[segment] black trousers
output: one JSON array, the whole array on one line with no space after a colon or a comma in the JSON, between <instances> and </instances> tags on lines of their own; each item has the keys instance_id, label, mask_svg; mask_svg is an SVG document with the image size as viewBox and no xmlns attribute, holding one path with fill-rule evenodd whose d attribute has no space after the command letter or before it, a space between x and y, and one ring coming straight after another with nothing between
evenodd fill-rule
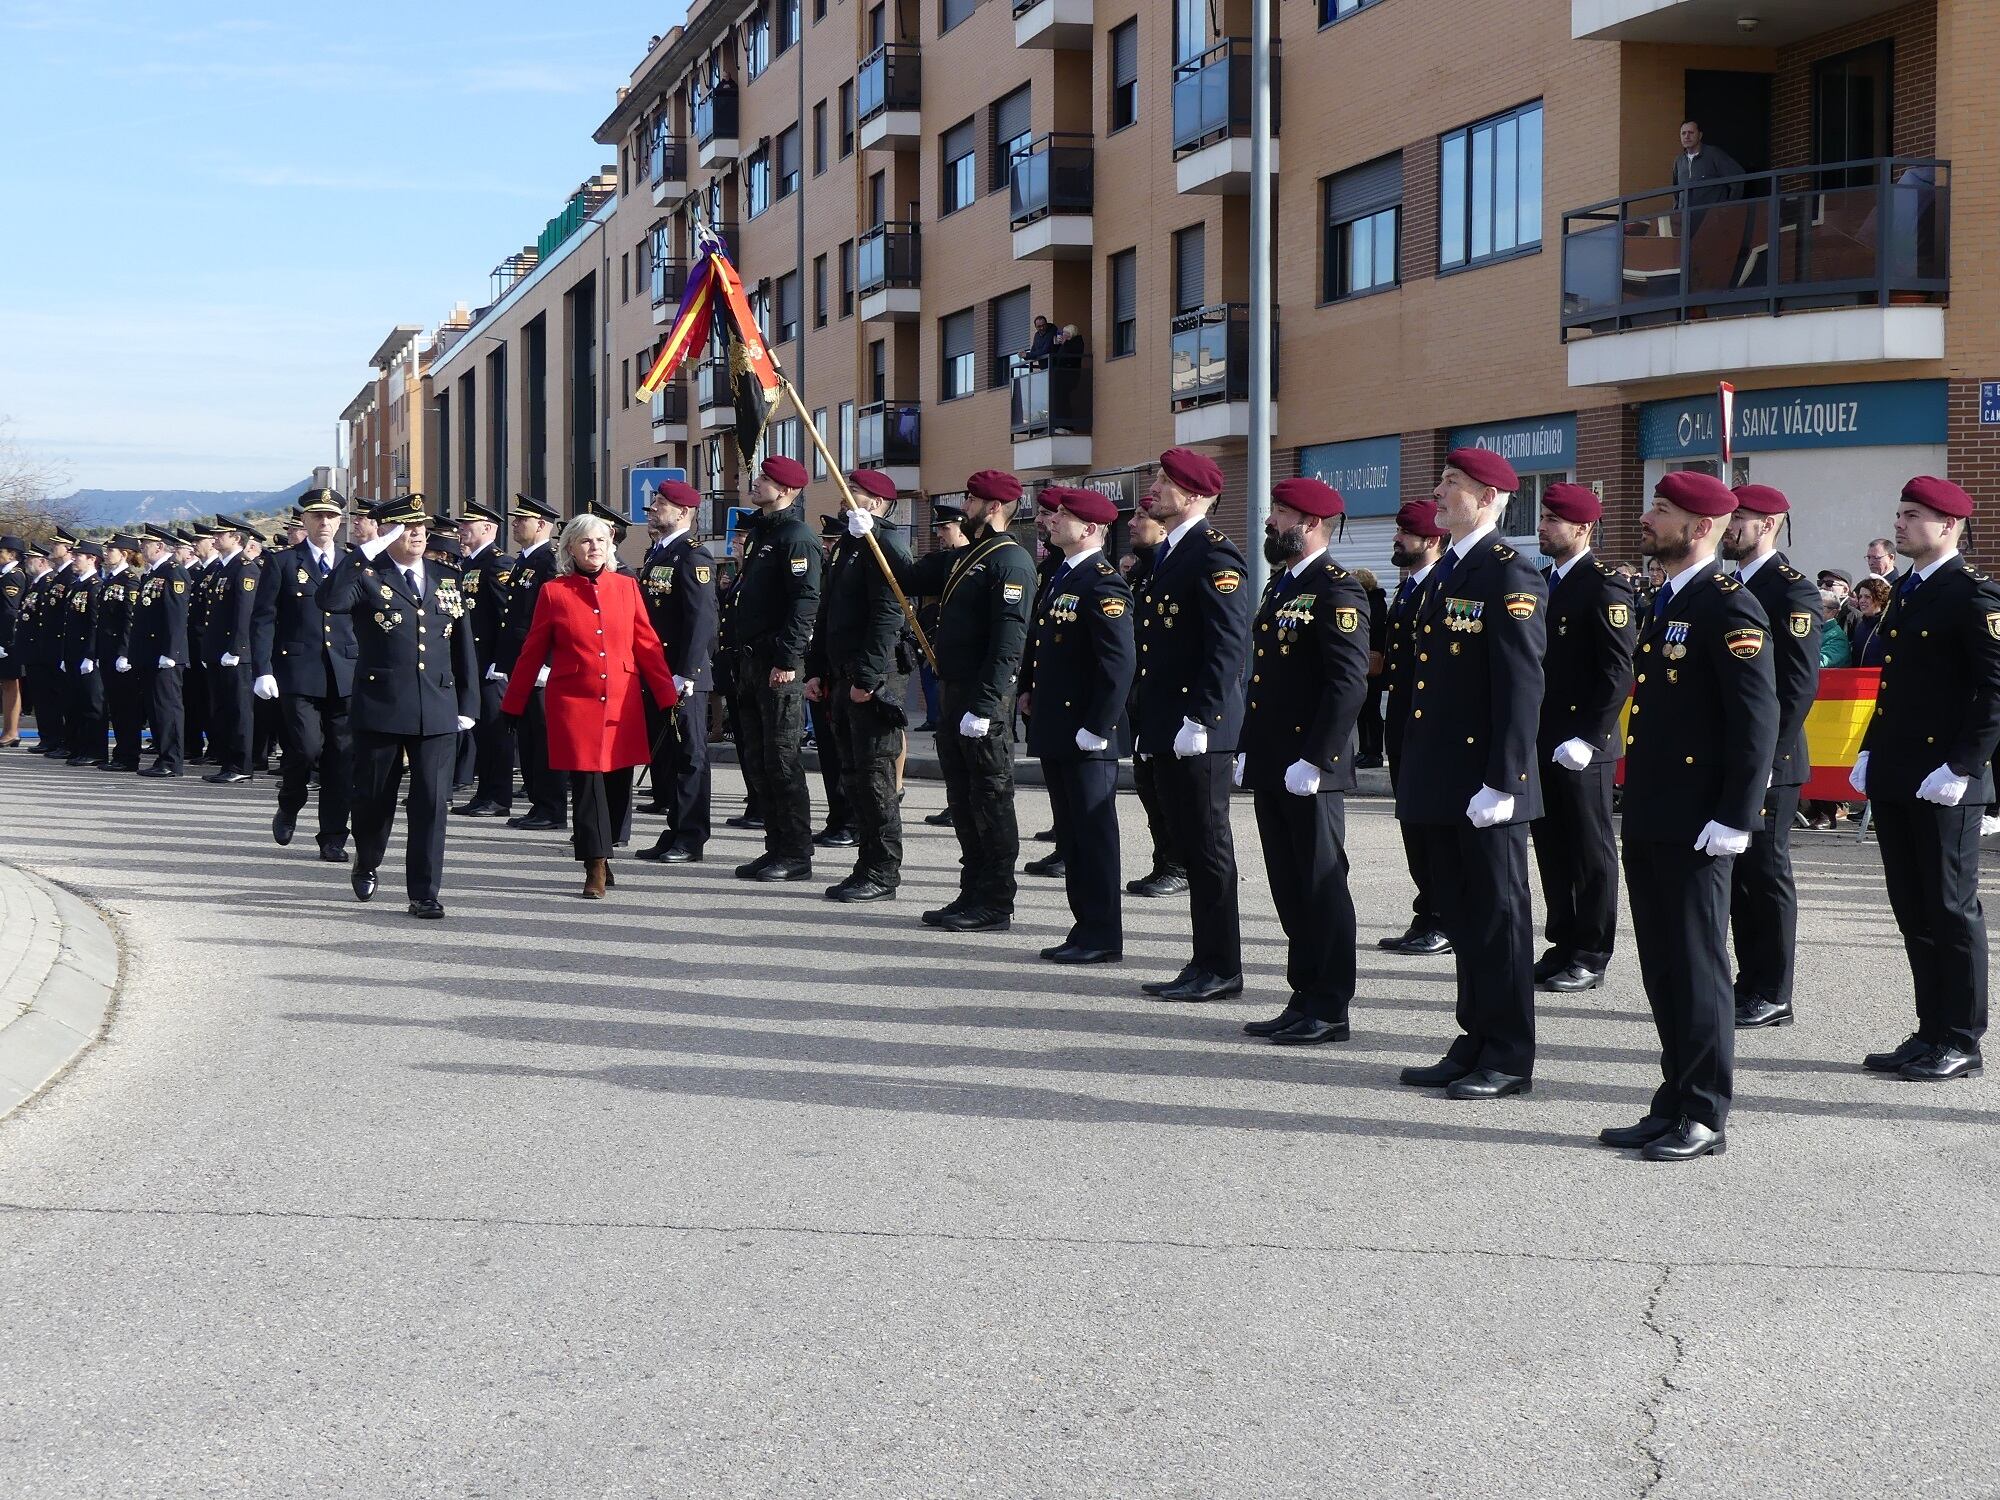
<instances>
[{"instance_id":1,"label":"black trousers","mask_svg":"<svg viewBox=\"0 0 2000 1500\"><path fill-rule=\"evenodd\" d=\"M1729 893L1734 857L1714 858L1688 845L1627 838L1624 843L1624 864L1642 978L1662 1046L1662 1082L1647 1112L1667 1120L1687 1117L1718 1131L1724 1126L1733 1093L1734 1012L1727 939Z\"/></svg>"},{"instance_id":2,"label":"black trousers","mask_svg":"<svg viewBox=\"0 0 2000 1500\"><path fill-rule=\"evenodd\" d=\"M51 748L63 747L66 743L65 723L68 698L65 674L53 663L33 663L27 669L26 680L32 694L32 707L36 722L39 746Z\"/></svg>"},{"instance_id":3,"label":"black trousers","mask_svg":"<svg viewBox=\"0 0 2000 1500\"><path fill-rule=\"evenodd\" d=\"M1384 678L1376 676L1367 679L1367 689L1357 721L1357 756L1363 759L1380 759L1384 752L1384 724L1382 705Z\"/></svg>"},{"instance_id":4,"label":"black trousers","mask_svg":"<svg viewBox=\"0 0 2000 1500\"><path fill-rule=\"evenodd\" d=\"M514 749L511 731L501 711L506 685L482 676L480 687L480 714L473 731L475 799L490 801L511 812L514 789Z\"/></svg>"},{"instance_id":5,"label":"black trousers","mask_svg":"<svg viewBox=\"0 0 2000 1500\"><path fill-rule=\"evenodd\" d=\"M738 667L737 742L741 768L765 823L765 852L783 859L810 860L813 853L810 798L801 756L804 710L802 683L797 680L779 687L769 685L770 665L766 660L743 661Z\"/></svg>"},{"instance_id":6,"label":"black trousers","mask_svg":"<svg viewBox=\"0 0 2000 1500\"><path fill-rule=\"evenodd\" d=\"M572 841L577 860L611 859L615 846L629 826L634 768L627 767L605 772L577 771L567 772L573 810Z\"/></svg>"},{"instance_id":7,"label":"black trousers","mask_svg":"<svg viewBox=\"0 0 2000 1500\"><path fill-rule=\"evenodd\" d=\"M456 749L456 732L426 736L402 736L357 729L353 733L355 778L351 814L355 842L354 869L379 870L392 832L402 784L405 754L411 774L405 868L406 893L410 901L436 900L440 895L451 776Z\"/></svg>"},{"instance_id":8,"label":"black trousers","mask_svg":"<svg viewBox=\"0 0 2000 1500\"><path fill-rule=\"evenodd\" d=\"M64 744L70 756L84 755L94 760L106 758L108 728L106 688L102 669L94 666L92 673L82 674L72 665L63 678L66 690Z\"/></svg>"},{"instance_id":9,"label":"black trousers","mask_svg":"<svg viewBox=\"0 0 2000 1500\"><path fill-rule=\"evenodd\" d=\"M251 743L251 760L259 768L266 767L273 744L283 747L279 729L279 710L276 700L259 699L254 696L254 676L252 682L251 717L252 728Z\"/></svg>"},{"instance_id":10,"label":"black trousers","mask_svg":"<svg viewBox=\"0 0 2000 1500\"><path fill-rule=\"evenodd\" d=\"M1176 847L1184 853L1190 890L1193 968L1228 979L1242 973L1237 867L1229 818L1233 754L1211 752L1183 758L1170 753L1152 758L1157 789Z\"/></svg>"},{"instance_id":11,"label":"black trousers","mask_svg":"<svg viewBox=\"0 0 2000 1500\"><path fill-rule=\"evenodd\" d=\"M210 718L209 705L208 672L196 658L183 667L184 745L188 759L198 759L213 752L208 735Z\"/></svg>"},{"instance_id":12,"label":"black trousers","mask_svg":"<svg viewBox=\"0 0 2000 1500\"><path fill-rule=\"evenodd\" d=\"M1436 881L1431 864L1431 845L1417 825L1399 823L1406 862L1415 890L1412 902L1412 930L1424 932L1442 932L1443 923L1436 894ZM1401 737L1399 729L1387 735L1387 760L1393 795L1398 779L1398 753Z\"/></svg>"},{"instance_id":13,"label":"black trousers","mask_svg":"<svg viewBox=\"0 0 2000 1500\"><path fill-rule=\"evenodd\" d=\"M1421 841L1443 930L1453 945L1457 985L1456 1017L1461 1033L1447 1050L1446 1059L1469 1069L1486 1068L1517 1076L1532 1076L1534 1054L1532 915L1527 876L1528 825L1518 824L1476 830L1467 819L1444 825L1404 825Z\"/></svg>"},{"instance_id":14,"label":"black trousers","mask_svg":"<svg viewBox=\"0 0 2000 1500\"><path fill-rule=\"evenodd\" d=\"M1762 999L1786 1005L1793 997L1797 918L1797 901L1789 838L1802 793L1800 786L1773 786L1765 791L1762 827L1753 830L1749 850L1734 859L1729 908L1737 971L1733 988L1736 1000Z\"/></svg>"},{"instance_id":15,"label":"black trousers","mask_svg":"<svg viewBox=\"0 0 2000 1500\"><path fill-rule=\"evenodd\" d=\"M1118 760L1109 758L1043 759L1045 785L1054 815L1058 852L1064 861L1066 896L1074 920L1067 941L1082 947L1123 951L1120 851L1116 806Z\"/></svg>"},{"instance_id":16,"label":"black trousers","mask_svg":"<svg viewBox=\"0 0 2000 1500\"><path fill-rule=\"evenodd\" d=\"M662 710L647 702L647 717L652 756L652 796L666 808L667 830L671 845L699 853L711 834L711 772L708 748L708 692L690 687L673 710Z\"/></svg>"},{"instance_id":17,"label":"black trousers","mask_svg":"<svg viewBox=\"0 0 2000 1500\"><path fill-rule=\"evenodd\" d=\"M282 811L295 817L309 800L313 770L319 771L319 791L316 839L321 846L342 845L348 839L353 775L353 745L348 716L348 699L338 696L319 698L283 693L277 701L279 742L284 750L277 803Z\"/></svg>"},{"instance_id":18,"label":"black trousers","mask_svg":"<svg viewBox=\"0 0 2000 1500\"><path fill-rule=\"evenodd\" d=\"M829 696L812 707L814 737L827 804L826 828L854 830L854 813L847 788L845 772L846 747L837 724L829 686Z\"/></svg>"},{"instance_id":19,"label":"black trousers","mask_svg":"<svg viewBox=\"0 0 2000 1500\"><path fill-rule=\"evenodd\" d=\"M245 661L232 668L211 663L204 670L208 691L209 733L213 757L222 769L248 773L251 768L251 748L253 724L252 667Z\"/></svg>"},{"instance_id":20,"label":"black trousers","mask_svg":"<svg viewBox=\"0 0 2000 1500\"><path fill-rule=\"evenodd\" d=\"M1980 808L1976 803L1948 809L1919 799L1889 801L1877 798L1871 805L1890 901L1906 947L1913 976L1919 1036L1932 1043L1948 1043L1975 1052L1987 1027L1989 1006L1988 939L1978 891Z\"/></svg>"},{"instance_id":21,"label":"black trousers","mask_svg":"<svg viewBox=\"0 0 2000 1500\"><path fill-rule=\"evenodd\" d=\"M1161 806L1153 757L1142 760L1134 758L1133 773L1136 794L1145 816L1152 844L1154 872L1185 874L1186 862L1174 840L1173 831Z\"/></svg>"},{"instance_id":22,"label":"black trousers","mask_svg":"<svg viewBox=\"0 0 2000 1500\"><path fill-rule=\"evenodd\" d=\"M959 733L959 724L972 705L971 691L948 682L941 687L942 716L936 738L942 776L960 850L960 900L971 905L1011 913L1017 892L1015 865L1020 851L1014 798L1012 743L1008 725L1012 716L1012 700L1003 701L983 738L969 739Z\"/></svg>"},{"instance_id":23,"label":"black trousers","mask_svg":"<svg viewBox=\"0 0 2000 1500\"><path fill-rule=\"evenodd\" d=\"M142 735L147 713L143 674L139 667L128 663L128 670L120 674L114 666L106 666L107 711L115 739L111 755L114 764L127 769L136 769L140 763Z\"/></svg>"},{"instance_id":24,"label":"black trousers","mask_svg":"<svg viewBox=\"0 0 2000 1500\"><path fill-rule=\"evenodd\" d=\"M829 827L850 827L858 838L856 873L892 888L899 885L903 845L896 779L896 762L903 743L904 717L900 707L906 679L893 676L883 690L886 700L857 704L849 699L849 683L835 678L826 684L827 697L815 708L822 729L817 737L823 764L829 742L837 746L846 823L838 822L838 810L829 813Z\"/></svg>"},{"instance_id":25,"label":"black trousers","mask_svg":"<svg viewBox=\"0 0 2000 1500\"><path fill-rule=\"evenodd\" d=\"M1618 902L1618 856L1612 818L1615 761L1599 757L1580 773L1549 763L1541 768L1545 815L1532 824L1534 852L1544 899L1546 941L1564 958L1601 974L1613 954Z\"/></svg>"},{"instance_id":26,"label":"black trousers","mask_svg":"<svg viewBox=\"0 0 2000 1500\"><path fill-rule=\"evenodd\" d=\"M1346 1023L1356 988L1356 915L1349 887L1349 861L1344 848L1344 794L1328 790L1309 797L1296 796L1279 787L1254 789L1253 804L1274 906L1288 941L1286 973L1293 1004L1320 1020Z\"/></svg>"},{"instance_id":27,"label":"black trousers","mask_svg":"<svg viewBox=\"0 0 2000 1500\"><path fill-rule=\"evenodd\" d=\"M184 771L184 708L182 692L183 667L160 668L155 664L135 665L132 675L140 679L139 690L151 724L155 762L176 771Z\"/></svg>"},{"instance_id":28,"label":"black trousers","mask_svg":"<svg viewBox=\"0 0 2000 1500\"><path fill-rule=\"evenodd\" d=\"M568 795L567 773L550 767L544 689L537 688L530 693L527 706L520 720L516 733L524 789L529 799L531 814L545 817L560 825L566 822Z\"/></svg>"}]
</instances>

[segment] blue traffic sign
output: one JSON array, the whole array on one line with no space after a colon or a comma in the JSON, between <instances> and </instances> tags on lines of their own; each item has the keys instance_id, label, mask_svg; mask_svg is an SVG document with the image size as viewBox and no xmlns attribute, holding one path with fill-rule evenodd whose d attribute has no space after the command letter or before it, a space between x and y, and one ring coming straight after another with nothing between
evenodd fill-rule
<instances>
[{"instance_id":1,"label":"blue traffic sign","mask_svg":"<svg viewBox=\"0 0 2000 1500\"><path fill-rule=\"evenodd\" d=\"M645 510L650 496L660 483L667 480L685 481L687 477L686 469L678 467L649 467L631 469L628 478L628 518L637 525L645 521Z\"/></svg>"},{"instance_id":2,"label":"blue traffic sign","mask_svg":"<svg viewBox=\"0 0 2000 1500\"><path fill-rule=\"evenodd\" d=\"M2000 425L2000 381L1987 381L1980 384L1980 409L1979 420L1982 425Z\"/></svg>"}]
</instances>

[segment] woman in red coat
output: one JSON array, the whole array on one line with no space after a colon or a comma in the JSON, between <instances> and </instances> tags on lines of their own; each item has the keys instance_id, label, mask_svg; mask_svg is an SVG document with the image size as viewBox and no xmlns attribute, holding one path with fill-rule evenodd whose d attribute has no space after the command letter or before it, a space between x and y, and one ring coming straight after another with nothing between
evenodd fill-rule
<instances>
[{"instance_id":1,"label":"woman in red coat","mask_svg":"<svg viewBox=\"0 0 2000 1500\"><path fill-rule=\"evenodd\" d=\"M545 699L550 767L571 772L573 844L586 869L583 897L600 900L611 881L609 858L630 807L632 768L651 759L640 679L660 709L672 707L678 698L662 646L650 622L636 580L615 572L612 528L599 517L581 514L565 524L557 549L557 575L539 591L532 622L503 698L502 714L522 716L543 665L549 666Z\"/></svg>"}]
</instances>

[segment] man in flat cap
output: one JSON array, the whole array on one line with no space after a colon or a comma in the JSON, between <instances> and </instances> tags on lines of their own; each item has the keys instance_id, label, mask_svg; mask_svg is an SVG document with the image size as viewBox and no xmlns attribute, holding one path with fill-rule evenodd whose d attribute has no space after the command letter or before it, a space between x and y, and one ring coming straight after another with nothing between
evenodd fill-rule
<instances>
[{"instance_id":1,"label":"man in flat cap","mask_svg":"<svg viewBox=\"0 0 2000 1500\"><path fill-rule=\"evenodd\" d=\"M172 778L184 774L185 709L181 684L189 658L187 622L190 598L189 580L177 560L178 538L174 531L148 524L141 539L146 568L139 587L128 650L152 730L154 761L138 774L154 778Z\"/></svg>"},{"instance_id":2,"label":"man in flat cap","mask_svg":"<svg viewBox=\"0 0 2000 1500\"><path fill-rule=\"evenodd\" d=\"M1398 786L1418 663L1419 616L1426 589L1451 538L1438 518L1435 500L1406 501L1398 510L1391 557L1404 576L1388 606L1384 649L1386 699L1383 735L1393 795ZM1417 956L1435 956L1451 952L1436 898L1436 878L1430 869L1430 843L1412 822L1398 822L1414 893L1410 924L1403 934L1378 940L1377 948Z\"/></svg>"},{"instance_id":3,"label":"man in flat cap","mask_svg":"<svg viewBox=\"0 0 2000 1500\"><path fill-rule=\"evenodd\" d=\"M1086 489L1049 485L1038 500L1055 504L1044 529L1060 565L1047 576L1018 681L1029 751L1041 761L1058 837L1057 850L1074 924L1063 942L1040 950L1042 959L1061 964L1109 963L1122 960L1123 938L1116 795L1118 768L1117 730L1135 677L1137 657L1130 589L1102 547L1118 512L1111 498Z\"/></svg>"},{"instance_id":4,"label":"man in flat cap","mask_svg":"<svg viewBox=\"0 0 2000 1500\"><path fill-rule=\"evenodd\" d=\"M1451 539L1422 598L1416 630L1417 656L1396 795L1397 815L1423 839L1441 913L1456 958L1458 1035L1437 1064L1403 1069L1401 1082L1414 1087L1443 1087L1451 1099L1488 1100L1529 1091L1534 1061L1532 921L1527 879L1528 825L1542 813L1541 776L1536 749L1546 649L1546 591L1534 566L1499 538L1498 525L1519 482L1507 459L1487 449L1461 448L1449 453L1433 497Z\"/></svg>"},{"instance_id":5,"label":"man in flat cap","mask_svg":"<svg viewBox=\"0 0 2000 1500\"><path fill-rule=\"evenodd\" d=\"M480 710L473 733L473 797L451 809L454 814L478 817L511 816L513 795L513 739L500 707L504 694L504 677L499 664L506 625L507 590L511 575L510 559L496 546L502 522L501 511L467 499L456 525L462 564L461 586L479 674Z\"/></svg>"},{"instance_id":6,"label":"man in flat cap","mask_svg":"<svg viewBox=\"0 0 2000 1500\"><path fill-rule=\"evenodd\" d=\"M1135 754L1151 760L1160 798L1188 867L1193 953L1175 978L1143 984L1144 992L1162 1001L1202 1002L1240 994L1243 985L1237 868L1229 819L1230 778L1242 723L1250 650L1252 600L1245 591L1247 568L1235 543L1207 519L1223 488L1222 472L1212 459L1180 447L1161 454L1158 471L1140 506L1166 529L1136 604L1140 666L1134 714Z\"/></svg>"},{"instance_id":7,"label":"man in flat cap","mask_svg":"<svg viewBox=\"0 0 2000 1500\"><path fill-rule=\"evenodd\" d=\"M99 672L104 676L106 715L115 739L110 752L96 763L99 770L135 773L139 767L146 708L130 656L131 629L137 606L140 583L137 567L141 546L138 537L120 531L105 544L102 597L99 610L95 658Z\"/></svg>"},{"instance_id":8,"label":"man in flat cap","mask_svg":"<svg viewBox=\"0 0 2000 1500\"><path fill-rule=\"evenodd\" d=\"M1353 742L1369 678L1369 600L1359 581L1340 566L1328 550L1345 502L1336 490L1315 477L1295 477L1274 485L1265 530L1264 555L1274 571L1255 615L1252 667L1236 779L1251 791L1270 889L1288 943L1286 969L1289 997L1277 1017L1245 1024L1245 1032L1288 1047L1346 1041L1356 984L1356 919L1348 879L1343 795L1356 787Z\"/></svg>"},{"instance_id":9,"label":"man in flat cap","mask_svg":"<svg viewBox=\"0 0 2000 1500\"><path fill-rule=\"evenodd\" d=\"M1661 563L1666 576L1641 636L1627 741L1623 826L1625 871L1641 973L1662 1045L1662 1083L1638 1123L1600 1132L1603 1144L1638 1149L1647 1160L1679 1161L1722 1151L1733 1088L1734 1004L1727 944L1729 895L1733 862L1747 850L1763 804L1777 742L1778 711L1768 618L1750 592L1716 567L1716 552L1738 501L1722 480L1696 470L1665 474L1640 522L1640 551Z\"/></svg>"},{"instance_id":10,"label":"man in flat cap","mask_svg":"<svg viewBox=\"0 0 2000 1500\"><path fill-rule=\"evenodd\" d=\"M1797 903L1789 840L1803 785L1812 771L1804 727L1817 693L1820 664L1820 601L1817 589L1777 548L1778 534L1790 509L1785 494L1769 486L1746 484L1735 489L1736 509L1721 542L1721 557L1737 564L1737 580L1758 603L1768 619L1778 713L1778 733L1770 778L1748 849L1735 860L1731 878L1730 915L1737 969L1734 987L1736 1027L1751 1029L1792 1023Z\"/></svg>"},{"instance_id":11,"label":"man in flat cap","mask_svg":"<svg viewBox=\"0 0 2000 1500\"><path fill-rule=\"evenodd\" d=\"M509 511L512 539L518 550L507 578L504 627L497 661L487 678L504 688L530 630L541 587L557 574L557 556L550 539L560 518L554 510L535 497L517 494ZM539 831L565 828L568 821L569 774L550 766L545 695L548 667L542 667L514 734L529 811L505 820L508 827Z\"/></svg>"},{"instance_id":12,"label":"man in flat cap","mask_svg":"<svg viewBox=\"0 0 2000 1500\"><path fill-rule=\"evenodd\" d=\"M711 830L711 778L707 739L709 695L714 686L713 667L718 630L718 571L712 553L694 537L693 526L701 504L700 492L683 480L662 480L647 503L647 518L652 541L637 573L648 614L676 677L677 705L667 709L648 704L654 808L665 814L666 826L652 848L636 851L639 859L670 863L701 862Z\"/></svg>"},{"instance_id":13,"label":"man in flat cap","mask_svg":"<svg viewBox=\"0 0 2000 1500\"><path fill-rule=\"evenodd\" d=\"M790 457L774 455L764 460L751 497L757 515L747 523L742 566L728 600L729 634L736 659L738 752L743 772L765 820L765 853L735 870L739 878L767 882L805 880L812 874L811 805L801 755L804 721L803 668L820 594L823 552L798 503L810 478L804 466Z\"/></svg>"},{"instance_id":14,"label":"man in flat cap","mask_svg":"<svg viewBox=\"0 0 2000 1500\"><path fill-rule=\"evenodd\" d=\"M1551 564L1543 573L1549 596L1543 696L1537 740L1545 809L1531 829L1544 900L1547 949L1532 972L1542 989L1563 994L1600 987L1613 950L1618 908L1617 851L1612 815L1620 713L1630 691L1639 613L1629 584L1590 550L1602 506L1593 490L1581 484L1555 483L1543 495L1538 526L1539 546Z\"/></svg>"},{"instance_id":15,"label":"man in flat cap","mask_svg":"<svg viewBox=\"0 0 2000 1500\"><path fill-rule=\"evenodd\" d=\"M1918 1029L1897 1048L1865 1057L1865 1067L1913 1081L1938 1082L1979 1074L1989 1005L1989 948L1978 888L1981 809L1995 795L1991 763L2000 738L2000 586L1964 562L1958 551L1974 504L1968 492L1947 480L1922 475L1905 485L1894 523L1896 547L1910 562L1884 614L1888 639L1878 696L1850 781L1870 801L1889 895L1913 974Z\"/></svg>"}]
</instances>

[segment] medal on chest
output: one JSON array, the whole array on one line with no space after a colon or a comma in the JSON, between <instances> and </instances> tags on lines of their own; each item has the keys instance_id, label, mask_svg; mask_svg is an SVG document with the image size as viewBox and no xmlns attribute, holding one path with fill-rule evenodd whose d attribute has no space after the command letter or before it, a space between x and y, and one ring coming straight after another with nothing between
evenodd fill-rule
<instances>
[{"instance_id":1,"label":"medal on chest","mask_svg":"<svg viewBox=\"0 0 2000 1500\"><path fill-rule=\"evenodd\" d=\"M1484 601L1480 600L1447 597L1445 604L1445 622L1448 630L1459 633L1477 634L1484 631L1483 613Z\"/></svg>"}]
</instances>

